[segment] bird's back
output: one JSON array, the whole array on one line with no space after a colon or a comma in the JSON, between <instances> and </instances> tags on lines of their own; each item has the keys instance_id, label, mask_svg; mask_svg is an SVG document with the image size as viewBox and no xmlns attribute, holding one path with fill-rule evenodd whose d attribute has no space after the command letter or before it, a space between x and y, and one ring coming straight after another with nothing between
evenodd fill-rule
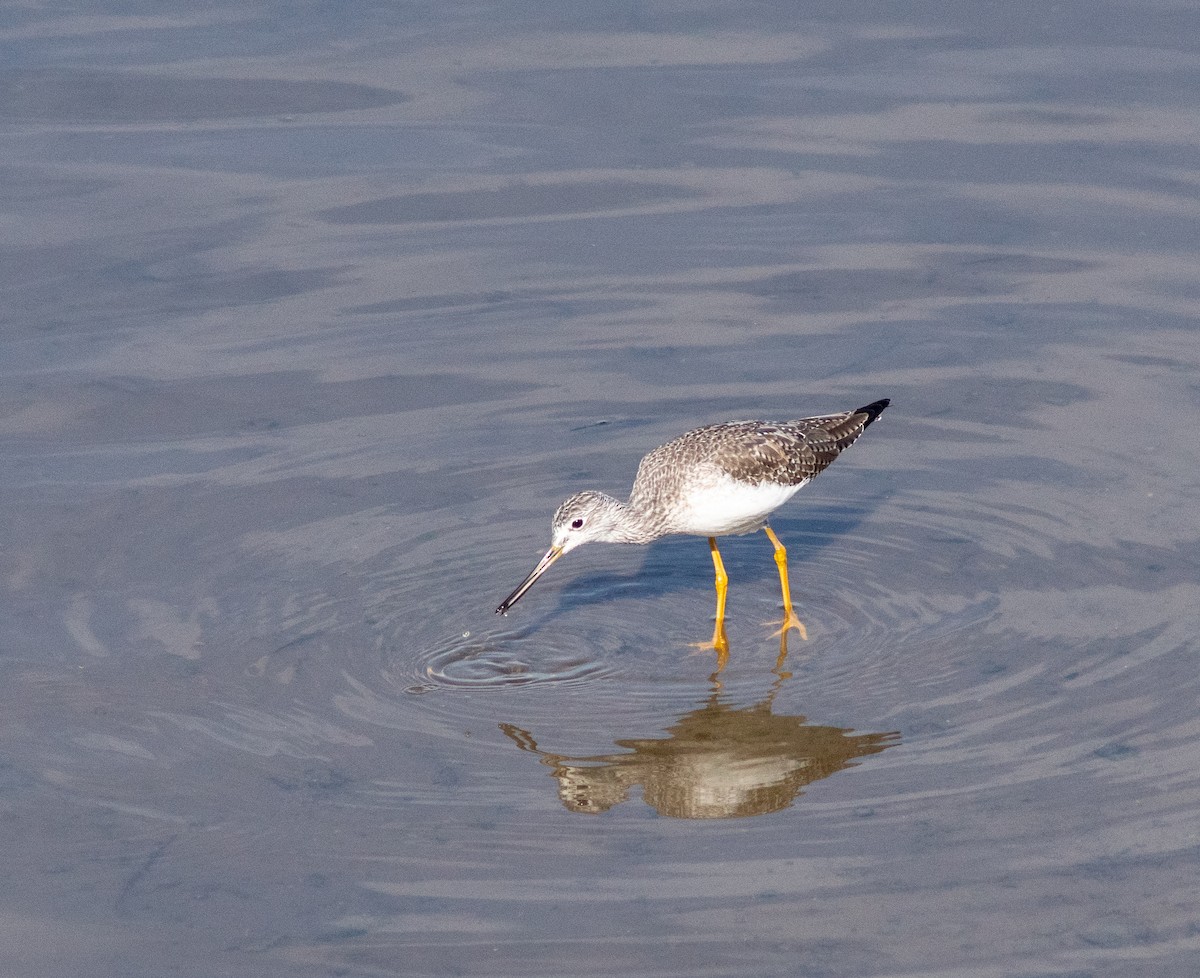
<instances>
[{"instance_id":1,"label":"bird's back","mask_svg":"<svg viewBox=\"0 0 1200 978\"><path fill-rule=\"evenodd\" d=\"M842 451L849 447L889 404L886 399L852 411L780 422L753 420L724 422L694 429L653 450L642 459L635 481L633 495L657 494L678 489L715 468L737 481L753 484L768 482L784 486L797 486L809 480L833 462Z\"/></svg>"}]
</instances>

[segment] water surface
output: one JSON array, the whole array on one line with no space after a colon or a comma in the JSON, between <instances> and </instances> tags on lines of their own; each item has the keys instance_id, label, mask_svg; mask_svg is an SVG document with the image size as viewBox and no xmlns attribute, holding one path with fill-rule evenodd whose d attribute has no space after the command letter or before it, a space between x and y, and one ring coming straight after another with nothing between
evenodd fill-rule
<instances>
[{"instance_id":1,"label":"water surface","mask_svg":"<svg viewBox=\"0 0 1200 978\"><path fill-rule=\"evenodd\" d=\"M517 0L481 9L355 4L284 11L235 4L26 8L0 24L4 328L0 341L0 839L0 971L40 975L485 975L1192 976L1199 951L1200 527L1199 249L1200 24L1193 9L1172 3L631 5L574 11ZM642 453L691 426L732 418L786 418L850 408L887 395L894 404L859 443L777 515L808 640L779 650L776 570L762 534L728 541L730 666L690 647L712 633L712 569L703 539L579 550L557 564L505 619L491 612L545 549L554 506L578 488L625 492Z\"/></svg>"}]
</instances>

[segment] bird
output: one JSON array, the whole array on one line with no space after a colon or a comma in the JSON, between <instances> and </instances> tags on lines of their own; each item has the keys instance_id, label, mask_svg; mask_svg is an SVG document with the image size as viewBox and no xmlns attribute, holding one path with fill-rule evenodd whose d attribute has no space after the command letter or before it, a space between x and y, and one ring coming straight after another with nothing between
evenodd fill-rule
<instances>
[{"instance_id":1,"label":"bird","mask_svg":"<svg viewBox=\"0 0 1200 978\"><path fill-rule=\"evenodd\" d=\"M741 420L712 424L691 430L649 452L640 462L627 503L594 489L571 494L557 509L551 520L551 546L524 580L495 610L503 616L559 558L582 544L597 541L645 545L667 535L684 534L707 537L714 566L717 607L713 640L705 645L727 656L728 646L724 626L728 580L716 537L764 530L774 548L784 606L784 622L776 634L785 637L794 628L807 640L807 630L794 611L788 577L786 549L767 522L769 516L853 444L891 403L887 397L853 410L786 421Z\"/></svg>"}]
</instances>

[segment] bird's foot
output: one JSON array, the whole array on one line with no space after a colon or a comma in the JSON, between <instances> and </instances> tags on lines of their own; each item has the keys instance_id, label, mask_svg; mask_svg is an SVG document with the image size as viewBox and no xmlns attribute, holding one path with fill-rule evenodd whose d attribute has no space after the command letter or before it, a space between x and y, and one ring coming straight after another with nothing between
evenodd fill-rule
<instances>
[{"instance_id":1,"label":"bird's foot","mask_svg":"<svg viewBox=\"0 0 1200 978\"><path fill-rule=\"evenodd\" d=\"M710 641L689 643L689 647L697 653L715 650L717 654L717 672L722 671L728 662L729 644L723 626L719 622Z\"/></svg>"},{"instance_id":2,"label":"bird's foot","mask_svg":"<svg viewBox=\"0 0 1200 978\"><path fill-rule=\"evenodd\" d=\"M782 637L786 638L787 633L793 629L799 631L801 639L807 641L808 637L806 627L795 614L791 609L788 609L786 616L780 628L773 633L773 637Z\"/></svg>"}]
</instances>

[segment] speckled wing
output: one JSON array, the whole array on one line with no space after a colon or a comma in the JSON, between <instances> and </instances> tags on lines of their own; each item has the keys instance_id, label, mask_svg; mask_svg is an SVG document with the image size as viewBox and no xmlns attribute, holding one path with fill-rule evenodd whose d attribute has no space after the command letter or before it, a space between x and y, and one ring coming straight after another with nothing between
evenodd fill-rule
<instances>
[{"instance_id":1,"label":"speckled wing","mask_svg":"<svg viewBox=\"0 0 1200 978\"><path fill-rule=\"evenodd\" d=\"M653 453L665 451L676 457L676 462L713 463L734 479L753 484L768 482L784 485L798 485L809 480L830 465L838 455L852 444L887 405L887 401L880 401L854 411L782 422L740 421L708 426L689 432Z\"/></svg>"},{"instance_id":2,"label":"speckled wing","mask_svg":"<svg viewBox=\"0 0 1200 978\"><path fill-rule=\"evenodd\" d=\"M811 478L829 466L843 451L854 443L882 408L872 413L865 409L828 416L796 420L780 426L799 443L794 456L793 468L805 479Z\"/></svg>"},{"instance_id":3,"label":"speckled wing","mask_svg":"<svg viewBox=\"0 0 1200 978\"><path fill-rule=\"evenodd\" d=\"M767 481L782 486L799 486L826 468L844 449L850 446L889 403L885 399L854 411L782 422L753 420L724 422L695 429L657 448L643 458L634 483L632 497L647 509L668 511L686 486L705 485L715 470L753 486Z\"/></svg>"}]
</instances>

